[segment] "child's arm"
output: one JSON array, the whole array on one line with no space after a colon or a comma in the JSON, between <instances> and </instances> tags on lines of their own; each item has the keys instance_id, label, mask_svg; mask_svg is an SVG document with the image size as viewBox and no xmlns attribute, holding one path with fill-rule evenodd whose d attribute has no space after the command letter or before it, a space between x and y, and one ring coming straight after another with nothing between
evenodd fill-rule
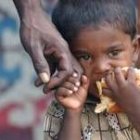
<instances>
[{"instance_id":1,"label":"child's arm","mask_svg":"<svg viewBox=\"0 0 140 140\"><path fill-rule=\"evenodd\" d=\"M140 108L139 110L140 106L140 102L138 106L137 105L137 109L134 113L134 111L130 112L127 113L129 119L132 123L133 125L136 129L140 136ZM140 100L140 97L139 98ZM134 110L135 110L135 109L134 108Z\"/></svg>"},{"instance_id":2,"label":"child's arm","mask_svg":"<svg viewBox=\"0 0 140 140\"><path fill-rule=\"evenodd\" d=\"M80 123L81 118L79 117L81 117L81 113L79 112L70 111L66 111L64 116L62 128L61 128L58 138L58 140L81 140L81 121Z\"/></svg>"},{"instance_id":3,"label":"child's arm","mask_svg":"<svg viewBox=\"0 0 140 140\"><path fill-rule=\"evenodd\" d=\"M137 130L140 135L140 88L136 83L136 76L134 71L131 67L128 71L126 79L120 68L116 68L114 72L115 76L114 77L116 78L114 78L110 75L109 74L106 78L106 82L108 86L111 91L106 92L106 89L104 92L116 101L119 106L120 104L120 106L128 116L129 120L131 121L133 125Z\"/></svg>"},{"instance_id":4,"label":"child's arm","mask_svg":"<svg viewBox=\"0 0 140 140\"><path fill-rule=\"evenodd\" d=\"M81 86L79 87L76 86L74 78L70 77L68 81L63 84L61 88L59 88L56 94L56 97L59 102L65 107L65 114L63 120L63 124L60 131L58 138L58 140L81 140L81 115L83 107L84 104L87 96L88 82L87 78L84 76L82 76L81 82ZM72 92L73 90L73 94Z\"/></svg>"}]
</instances>

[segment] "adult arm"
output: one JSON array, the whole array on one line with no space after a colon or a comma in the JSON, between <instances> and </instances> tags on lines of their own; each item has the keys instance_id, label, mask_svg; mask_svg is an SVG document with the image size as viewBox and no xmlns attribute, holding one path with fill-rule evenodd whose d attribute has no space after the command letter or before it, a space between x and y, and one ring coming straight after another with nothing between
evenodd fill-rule
<instances>
[{"instance_id":1,"label":"adult arm","mask_svg":"<svg viewBox=\"0 0 140 140\"><path fill-rule=\"evenodd\" d=\"M41 81L46 84L49 80L49 82L47 85L47 89L45 86L44 90L45 92L57 86L74 71L78 73L80 78L80 76L82 72L82 70L80 66L70 52L67 43L56 29L50 18L42 9L41 4L41 0L13 0L18 11L21 23L20 33L21 39L21 41L25 49L30 56L32 60L35 69L41 80L40 80L35 84L38 85L42 84ZM54 68L56 64L57 66L58 73L50 78L51 74L51 72L53 73L55 68ZM55 64L53 64L52 57L53 55L53 59L55 62Z\"/></svg>"}]
</instances>

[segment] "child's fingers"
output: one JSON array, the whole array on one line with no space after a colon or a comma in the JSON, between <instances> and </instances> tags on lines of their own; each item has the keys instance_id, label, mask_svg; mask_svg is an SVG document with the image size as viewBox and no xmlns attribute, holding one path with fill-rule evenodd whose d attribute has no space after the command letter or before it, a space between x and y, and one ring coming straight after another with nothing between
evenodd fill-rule
<instances>
[{"instance_id":1,"label":"child's fingers","mask_svg":"<svg viewBox=\"0 0 140 140\"><path fill-rule=\"evenodd\" d=\"M116 67L118 68L115 68L114 72L116 81L119 86L120 86L124 85L126 81L125 80L124 74L123 73L120 67Z\"/></svg>"},{"instance_id":2,"label":"child's fingers","mask_svg":"<svg viewBox=\"0 0 140 140\"><path fill-rule=\"evenodd\" d=\"M105 95L111 98L113 98L113 94L111 90L107 89L103 89L103 95Z\"/></svg>"},{"instance_id":3,"label":"child's fingers","mask_svg":"<svg viewBox=\"0 0 140 140\"><path fill-rule=\"evenodd\" d=\"M78 91L78 87L73 83L69 82L65 82L63 85L64 88L71 90L74 92Z\"/></svg>"},{"instance_id":4,"label":"child's fingers","mask_svg":"<svg viewBox=\"0 0 140 140\"><path fill-rule=\"evenodd\" d=\"M68 78L66 82L63 82L65 83L61 86L63 87L73 91L74 92L78 91L78 89L80 85L80 83L78 79L77 78L78 74L77 76L77 73L73 73L73 75Z\"/></svg>"},{"instance_id":5,"label":"child's fingers","mask_svg":"<svg viewBox=\"0 0 140 140\"><path fill-rule=\"evenodd\" d=\"M127 80L132 83L136 83L136 74L134 69L133 68L129 68L128 71L127 76Z\"/></svg>"},{"instance_id":6,"label":"child's fingers","mask_svg":"<svg viewBox=\"0 0 140 140\"><path fill-rule=\"evenodd\" d=\"M59 97L60 96L65 97L69 96L73 94L73 91L63 87L59 88L56 92L56 96Z\"/></svg>"},{"instance_id":7,"label":"child's fingers","mask_svg":"<svg viewBox=\"0 0 140 140\"><path fill-rule=\"evenodd\" d=\"M80 82L77 78L75 72L73 75L68 78L68 82L70 82L76 86L79 87L80 86Z\"/></svg>"},{"instance_id":8,"label":"child's fingers","mask_svg":"<svg viewBox=\"0 0 140 140\"><path fill-rule=\"evenodd\" d=\"M82 74L81 85L84 89L88 89L89 84L89 80L88 80L87 76L83 75Z\"/></svg>"},{"instance_id":9,"label":"child's fingers","mask_svg":"<svg viewBox=\"0 0 140 140\"><path fill-rule=\"evenodd\" d=\"M115 80L113 75L111 74L113 73L108 73L110 74L106 75L105 82L106 80L107 85L109 88L110 89L113 91L115 88L116 90L116 84L114 80Z\"/></svg>"}]
</instances>

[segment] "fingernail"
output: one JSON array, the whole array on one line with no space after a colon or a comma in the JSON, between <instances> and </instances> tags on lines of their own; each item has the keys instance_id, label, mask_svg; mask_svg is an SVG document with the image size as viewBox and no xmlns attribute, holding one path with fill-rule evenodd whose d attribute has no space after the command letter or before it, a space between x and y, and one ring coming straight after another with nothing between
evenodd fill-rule
<instances>
[{"instance_id":1,"label":"fingernail","mask_svg":"<svg viewBox=\"0 0 140 140\"><path fill-rule=\"evenodd\" d=\"M119 68L118 66L117 69L116 67L114 71L116 72L120 72L121 70L120 66Z\"/></svg>"},{"instance_id":2,"label":"fingernail","mask_svg":"<svg viewBox=\"0 0 140 140\"><path fill-rule=\"evenodd\" d=\"M50 80L48 75L44 72L42 73L40 73L39 76L43 83L48 83L49 81Z\"/></svg>"},{"instance_id":3,"label":"fingernail","mask_svg":"<svg viewBox=\"0 0 140 140\"><path fill-rule=\"evenodd\" d=\"M73 76L74 77L78 77L78 74L77 73L73 73L72 77Z\"/></svg>"},{"instance_id":4,"label":"fingernail","mask_svg":"<svg viewBox=\"0 0 140 140\"><path fill-rule=\"evenodd\" d=\"M76 82L75 85L79 87L80 86L80 82Z\"/></svg>"},{"instance_id":5,"label":"fingernail","mask_svg":"<svg viewBox=\"0 0 140 140\"><path fill-rule=\"evenodd\" d=\"M74 92L71 90L67 91L71 94Z\"/></svg>"},{"instance_id":6,"label":"fingernail","mask_svg":"<svg viewBox=\"0 0 140 140\"><path fill-rule=\"evenodd\" d=\"M79 90L78 89L77 87L74 87L74 90L75 92Z\"/></svg>"}]
</instances>

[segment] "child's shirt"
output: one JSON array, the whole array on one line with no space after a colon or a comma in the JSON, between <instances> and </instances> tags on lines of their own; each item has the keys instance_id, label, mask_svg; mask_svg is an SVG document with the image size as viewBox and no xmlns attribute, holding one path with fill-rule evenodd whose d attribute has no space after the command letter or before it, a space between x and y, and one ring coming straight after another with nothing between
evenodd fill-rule
<instances>
[{"instance_id":1,"label":"child's shirt","mask_svg":"<svg viewBox=\"0 0 140 140\"><path fill-rule=\"evenodd\" d=\"M81 117L82 130L81 131L82 135L81 136L81 140L140 140L140 137L129 121L126 115L122 113L116 113L118 114L112 113L113 114L105 113L98 114L94 113L95 105L96 103L93 101L87 101L87 102L84 107ZM47 113L45 117L45 126L44 130L45 138L44 140L57 140L57 137L63 122L64 109L58 102L54 101L48 109Z\"/></svg>"}]
</instances>

